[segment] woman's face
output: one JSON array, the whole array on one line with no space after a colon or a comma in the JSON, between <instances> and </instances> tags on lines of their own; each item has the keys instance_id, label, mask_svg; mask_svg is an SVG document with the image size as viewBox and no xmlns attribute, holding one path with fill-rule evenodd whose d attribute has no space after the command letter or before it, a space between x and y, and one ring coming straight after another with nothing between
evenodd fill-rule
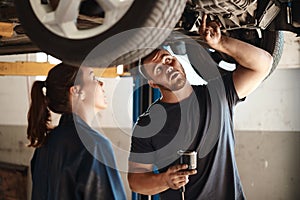
<instances>
[{"instance_id":1,"label":"woman's face","mask_svg":"<svg viewBox=\"0 0 300 200\"><path fill-rule=\"evenodd\" d=\"M83 73L83 84L81 89L85 95L84 103L88 106L94 106L97 112L98 111L107 108L107 101L103 87L103 83L99 78L95 76L93 69L93 68L82 67L81 69Z\"/></svg>"}]
</instances>

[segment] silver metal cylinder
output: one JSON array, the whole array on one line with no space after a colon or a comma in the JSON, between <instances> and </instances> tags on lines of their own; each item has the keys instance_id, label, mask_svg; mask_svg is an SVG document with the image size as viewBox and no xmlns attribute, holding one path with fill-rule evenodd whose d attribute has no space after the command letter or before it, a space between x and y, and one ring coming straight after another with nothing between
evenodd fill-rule
<instances>
[{"instance_id":1,"label":"silver metal cylinder","mask_svg":"<svg viewBox=\"0 0 300 200\"><path fill-rule=\"evenodd\" d=\"M180 150L176 153L178 153L179 156L180 154L180 164L187 164L188 166L188 170L196 169L197 167L197 152L195 151L184 151Z\"/></svg>"}]
</instances>

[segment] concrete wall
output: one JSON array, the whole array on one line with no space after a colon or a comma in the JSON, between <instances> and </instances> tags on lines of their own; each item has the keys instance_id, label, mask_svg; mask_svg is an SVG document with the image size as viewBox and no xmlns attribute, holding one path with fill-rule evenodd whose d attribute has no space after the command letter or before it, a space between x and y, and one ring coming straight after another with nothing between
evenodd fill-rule
<instances>
[{"instance_id":1,"label":"concrete wall","mask_svg":"<svg viewBox=\"0 0 300 200\"><path fill-rule=\"evenodd\" d=\"M300 132L290 132L286 131L282 132L268 131L236 131L236 155L239 171L246 196L248 200L298 200L300 196L300 180L299 176L300 162L299 151L300 153Z\"/></svg>"},{"instance_id":2,"label":"concrete wall","mask_svg":"<svg viewBox=\"0 0 300 200\"><path fill-rule=\"evenodd\" d=\"M300 86L299 82L300 78L300 37L296 38L294 33L285 32L285 44L282 58L279 63L278 69L266 80L261 84L257 90L247 97L246 101L237 106L235 116L236 142L236 156L240 174L246 195L249 200L296 200L300 199L300 178L299 174L300 164L300 111Z\"/></svg>"},{"instance_id":3,"label":"concrete wall","mask_svg":"<svg viewBox=\"0 0 300 200\"><path fill-rule=\"evenodd\" d=\"M299 174L300 164L300 115L299 111L300 93L300 86L299 82L300 74L300 68L293 69L277 69L255 92L248 96L246 101L237 106L235 117L236 137L236 156L241 177L245 192L249 200L263 199L266 200L295 200L300 198L300 178Z\"/></svg>"}]
</instances>

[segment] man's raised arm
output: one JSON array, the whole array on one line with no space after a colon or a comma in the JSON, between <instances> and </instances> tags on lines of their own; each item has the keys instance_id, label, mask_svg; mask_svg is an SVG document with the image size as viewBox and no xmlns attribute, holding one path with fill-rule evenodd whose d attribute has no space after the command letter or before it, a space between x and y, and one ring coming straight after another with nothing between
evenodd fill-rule
<instances>
[{"instance_id":1,"label":"man's raised arm","mask_svg":"<svg viewBox=\"0 0 300 200\"><path fill-rule=\"evenodd\" d=\"M230 56L237 61L238 65L236 70L233 73L233 81L239 98L242 98L253 92L269 73L272 66L273 60L272 56L269 53L262 49L252 45L236 39L222 35L220 29L220 25L216 22L211 22L207 25L206 22L207 15L204 15L203 18L202 23L199 29L199 34L206 40L207 44L216 50L224 53Z\"/></svg>"}]
</instances>

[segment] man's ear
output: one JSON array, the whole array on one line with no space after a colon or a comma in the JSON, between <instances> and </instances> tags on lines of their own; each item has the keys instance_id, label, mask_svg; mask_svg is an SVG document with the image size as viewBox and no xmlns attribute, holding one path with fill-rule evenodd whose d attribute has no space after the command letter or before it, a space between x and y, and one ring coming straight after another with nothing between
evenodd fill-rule
<instances>
[{"instance_id":1,"label":"man's ear","mask_svg":"<svg viewBox=\"0 0 300 200\"><path fill-rule=\"evenodd\" d=\"M150 87L155 88L159 88L157 84L153 82L155 81L151 80L148 80L148 85L149 83Z\"/></svg>"}]
</instances>

